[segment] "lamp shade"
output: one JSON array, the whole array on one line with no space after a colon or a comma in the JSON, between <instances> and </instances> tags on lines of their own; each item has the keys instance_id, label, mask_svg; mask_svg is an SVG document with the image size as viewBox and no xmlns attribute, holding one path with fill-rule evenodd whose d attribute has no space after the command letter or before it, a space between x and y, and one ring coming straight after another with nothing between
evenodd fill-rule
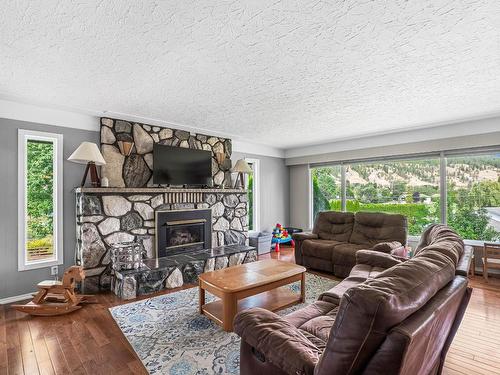
<instances>
[{"instance_id":1,"label":"lamp shade","mask_svg":"<svg viewBox=\"0 0 500 375\"><path fill-rule=\"evenodd\" d=\"M251 173L253 172L252 169L247 162L243 159L239 159L234 166L231 171L233 172L246 173Z\"/></svg>"},{"instance_id":2,"label":"lamp shade","mask_svg":"<svg viewBox=\"0 0 500 375\"><path fill-rule=\"evenodd\" d=\"M97 165L105 165L106 163L98 147L95 143L89 142L82 142L78 148L71 154L68 160L76 163L85 164L89 162L93 162Z\"/></svg>"}]
</instances>

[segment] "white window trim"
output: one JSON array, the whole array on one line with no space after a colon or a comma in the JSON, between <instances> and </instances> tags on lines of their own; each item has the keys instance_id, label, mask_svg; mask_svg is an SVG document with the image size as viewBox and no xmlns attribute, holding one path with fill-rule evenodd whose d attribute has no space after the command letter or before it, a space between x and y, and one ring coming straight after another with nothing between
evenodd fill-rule
<instances>
[{"instance_id":1,"label":"white window trim","mask_svg":"<svg viewBox=\"0 0 500 375\"><path fill-rule=\"evenodd\" d=\"M314 223L314 196L313 198L314 193L313 190L312 169L309 165L308 172L308 178L309 182L308 187L308 200L309 210L308 221L308 231L312 231Z\"/></svg>"},{"instance_id":2,"label":"white window trim","mask_svg":"<svg viewBox=\"0 0 500 375\"><path fill-rule=\"evenodd\" d=\"M20 129L18 131L18 271L24 271L48 267L63 264L63 135L54 133L43 132ZM26 192L27 188L26 183L27 151L27 141L32 139L53 142L54 146L54 177L55 181L54 198L54 210L56 217L54 224L54 257L49 260L34 261L28 262L26 248Z\"/></svg>"},{"instance_id":3,"label":"white window trim","mask_svg":"<svg viewBox=\"0 0 500 375\"><path fill-rule=\"evenodd\" d=\"M253 185L254 183L253 192L253 229L248 232L250 233L260 232L260 192L261 188L260 183L260 159L252 158L245 158L245 161L252 164L253 174Z\"/></svg>"}]
</instances>

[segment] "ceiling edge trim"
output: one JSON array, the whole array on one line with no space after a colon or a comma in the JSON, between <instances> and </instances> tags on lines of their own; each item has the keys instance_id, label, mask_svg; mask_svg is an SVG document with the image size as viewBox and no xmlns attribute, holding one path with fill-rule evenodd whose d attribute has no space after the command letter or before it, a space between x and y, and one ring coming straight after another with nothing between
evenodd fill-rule
<instances>
[{"instance_id":1,"label":"ceiling edge trim","mask_svg":"<svg viewBox=\"0 0 500 375\"><path fill-rule=\"evenodd\" d=\"M63 127L91 131L99 131L100 127L99 117L104 117L117 118L130 121L184 130L191 132L223 137L232 139L233 145L233 151L273 157L284 158L285 154L283 149L267 145L250 142L236 138L231 134L207 131L208 130L193 127L183 126L179 124L136 116L107 111L100 112L77 109L71 109L56 107L50 107L38 104L33 104L17 101L5 99L0 94L0 118L5 118L9 119Z\"/></svg>"},{"instance_id":2,"label":"ceiling edge trim","mask_svg":"<svg viewBox=\"0 0 500 375\"><path fill-rule=\"evenodd\" d=\"M380 134L369 136L364 136L352 139L339 140L316 145L292 148L285 150L285 158L289 160L296 158L327 154L334 152L353 151L376 147L382 147L428 141L463 136L470 136L497 132L500 128L500 115L497 116L466 121L458 121L454 123L417 128L384 134Z\"/></svg>"}]
</instances>

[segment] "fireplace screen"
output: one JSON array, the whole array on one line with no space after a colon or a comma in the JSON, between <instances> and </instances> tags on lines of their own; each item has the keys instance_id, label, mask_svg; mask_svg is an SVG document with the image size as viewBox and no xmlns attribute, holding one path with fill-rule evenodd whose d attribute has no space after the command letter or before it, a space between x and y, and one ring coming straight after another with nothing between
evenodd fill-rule
<instances>
[{"instance_id":1,"label":"fireplace screen","mask_svg":"<svg viewBox=\"0 0 500 375\"><path fill-rule=\"evenodd\" d=\"M160 257L211 248L212 228L211 230L212 218L210 209L194 209L192 210L160 210L156 211L156 226L157 240L156 244L157 256Z\"/></svg>"},{"instance_id":2,"label":"fireplace screen","mask_svg":"<svg viewBox=\"0 0 500 375\"><path fill-rule=\"evenodd\" d=\"M186 249L187 248L195 250L203 248L204 242L204 229L206 220L202 219L198 220L187 220L171 221L166 223L166 239L167 237L166 250L172 250L182 248Z\"/></svg>"}]
</instances>

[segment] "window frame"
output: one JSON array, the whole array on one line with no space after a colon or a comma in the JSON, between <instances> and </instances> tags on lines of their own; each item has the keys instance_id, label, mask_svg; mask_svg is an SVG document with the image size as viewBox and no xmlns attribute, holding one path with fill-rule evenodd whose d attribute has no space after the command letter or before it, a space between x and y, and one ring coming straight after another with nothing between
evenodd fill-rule
<instances>
[{"instance_id":1,"label":"window frame","mask_svg":"<svg viewBox=\"0 0 500 375\"><path fill-rule=\"evenodd\" d=\"M260 159L254 158L245 158L244 160L248 163L252 165L253 177L253 217L252 230L249 230L249 233L255 233L260 231ZM245 174L245 183L247 183L248 176Z\"/></svg>"},{"instance_id":2,"label":"window frame","mask_svg":"<svg viewBox=\"0 0 500 375\"><path fill-rule=\"evenodd\" d=\"M18 129L18 271L25 271L49 267L63 264L63 135L61 134L22 129ZM53 185L53 197L54 213L55 219L53 223L53 240L54 252L53 256L49 259L34 261L28 261L27 256L27 171L27 145L29 140L52 142L54 149L53 153L54 157L53 164L54 171L53 176L54 180Z\"/></svg>"},{"instance_id":3,"label":"window frame","mask_svg":"<svg viewBox=\"0 0 500 375\"><path fill-rule=\"evenodd\" d=\"M448 181L447 168L448 158L453 157L459 157L485 155L493 153L500 153L500 146L494 146L492 147L484 147L468 149L458 149L435 152L416 154L409 154L393 155L386 157L382 157L359 159L336 161L323 163L309 164L309 186L310 190L309 199L309 216L312 224L314 212L314 208L312 204L313 199L312 182L312 175L311 170L316 167L341 166L341 182L342 186L341 202L342 212L346 211L346 198L345 190L346 180L345 169L347 165L359 163L371 163L400 161L430 158L439 159L439 170L440 174L439 179L440 205L440 224L446 224L448 215L447 206L447 196L448 192L447 181ZM485 241L475 240L464 239L475 244L481 244ZM415 239L419 236L409 236L408 239Z\"/></svg>"}]
</instances>

